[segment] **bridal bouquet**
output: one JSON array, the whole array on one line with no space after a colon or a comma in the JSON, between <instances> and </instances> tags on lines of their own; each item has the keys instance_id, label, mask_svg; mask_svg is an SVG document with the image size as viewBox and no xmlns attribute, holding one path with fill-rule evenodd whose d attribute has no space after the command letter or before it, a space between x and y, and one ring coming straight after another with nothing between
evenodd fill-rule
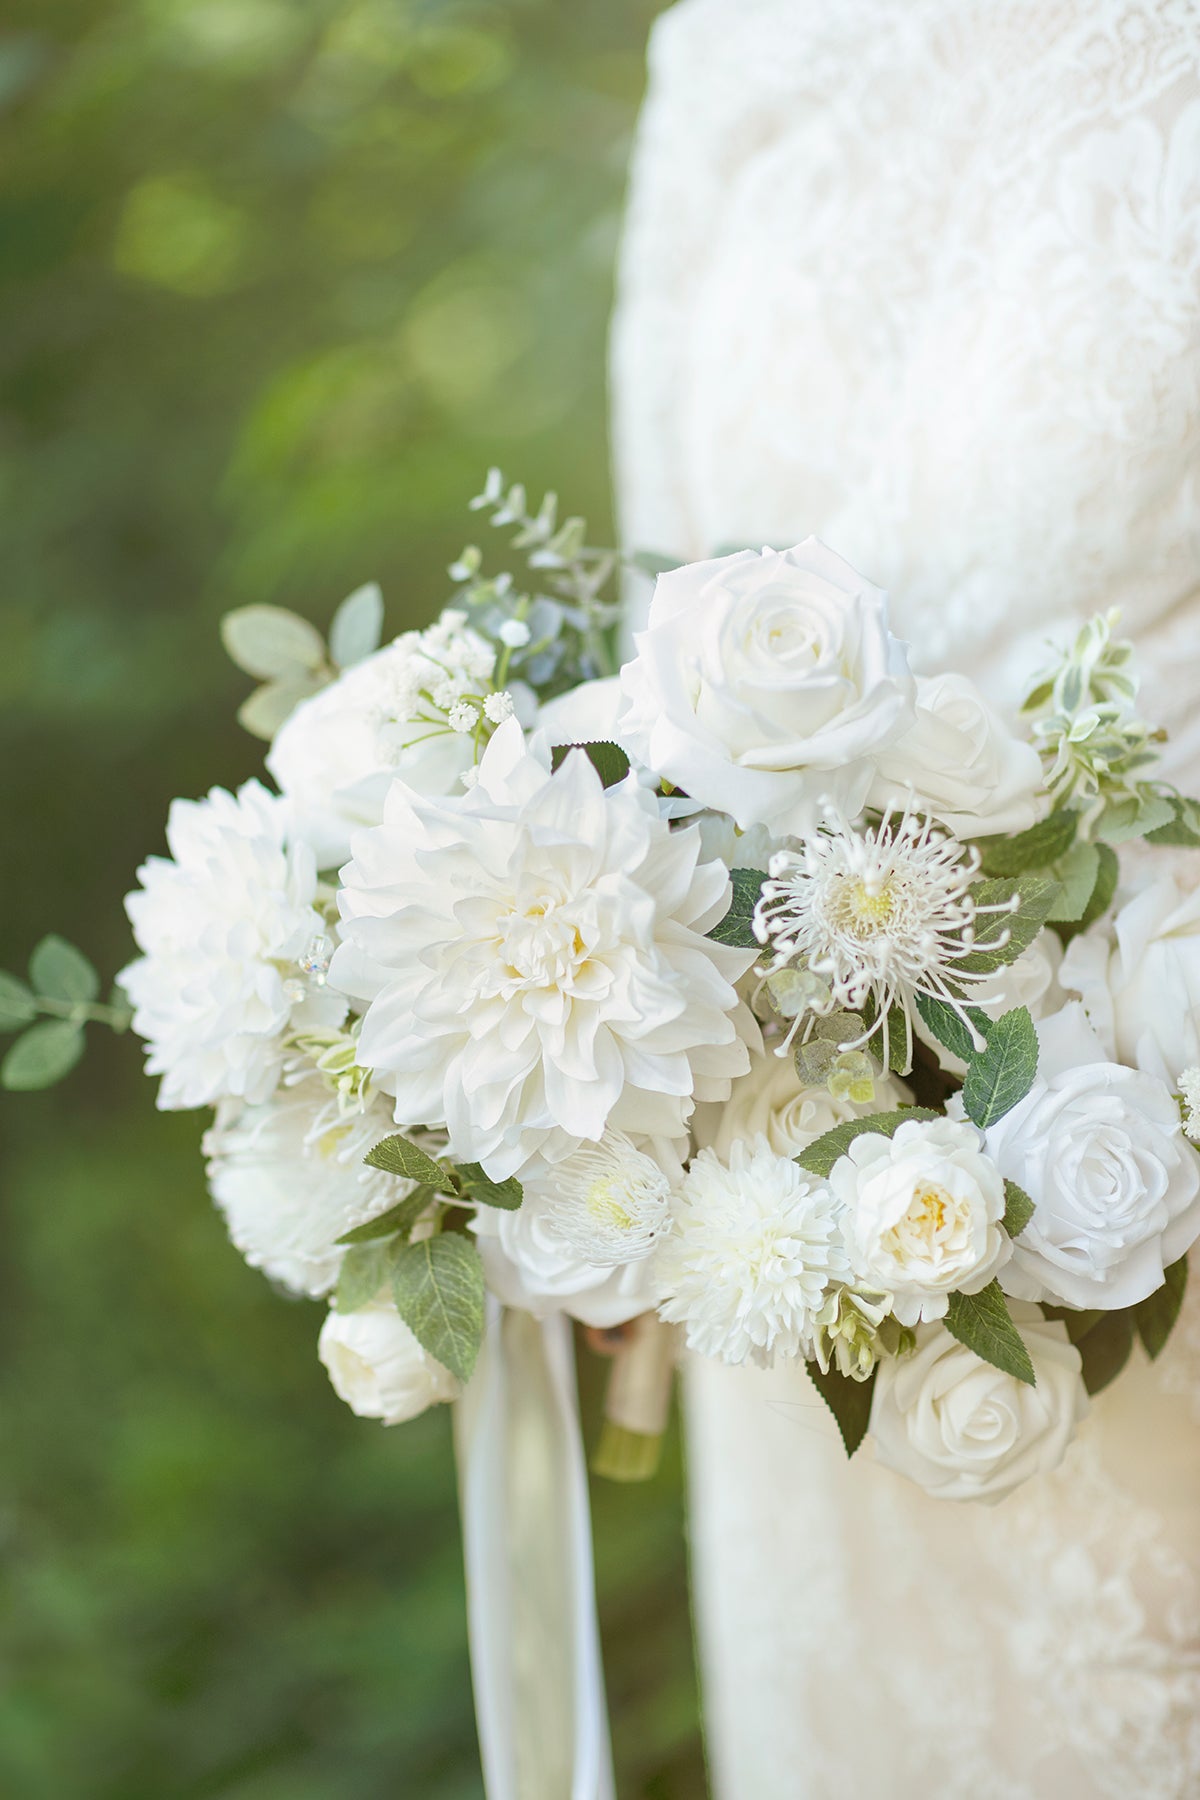
<instances>
[{"instance_id":1,"label":"bridal bouquet","mask_svg":"<svg viewBox=\"0 0 1200 1800\"><path fill-rule=\"evenodd\" d=\"M44 1086L75 1062L88 1018L134 1025L164 1108L216 1108L204 1145L211 1191L237 1248L283 1290L329 1300L317 1347L337 1391L358 1413L392 1424L459 1395L502 1308L566 1314L601 1333L769 1367L802 1360L852 1452L870 1435L878 1460L944 1498L993 1500L1059 1461L1088 1403L1141 1345L1156 1357L1180 1310L1189 1247L1200 1234L1200 885L1156 846L1200 847L1200 807L1154 778L1160 735L1136 716L1131 651L1104 617L1085 626L1009 719L962 674L915 675L879 591L818 541L676 567L661 564L645 629L615 670L614 558L494 473L474 506L511 534L520 572L488 576L474 546L452 567L453 599L433 624L379 647L383 601L372 586L342 604L327 644L307 621L272 606L240 609L223 627L234 660L262 682L240 715L270 745L263 782L171 805L166 855L149 858L126 905L140 953L105 1007L88 960L56 937L35 950L29 982L0 976L0 1023L21 1030L2 1068L8 1088ZM600 1452L610 1473L647 1470L657 1427L616 1422Z\"/></svg>"}]
</instances>

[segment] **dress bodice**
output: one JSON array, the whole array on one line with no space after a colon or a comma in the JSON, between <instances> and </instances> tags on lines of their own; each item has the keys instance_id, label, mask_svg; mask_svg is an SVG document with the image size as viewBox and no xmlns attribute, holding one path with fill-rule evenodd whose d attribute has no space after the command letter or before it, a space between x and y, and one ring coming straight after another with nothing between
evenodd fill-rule
<instances>
[{"instance_id":1,"label":"dress bodice","mask_svg":"<svg viewBox=\"0 0 1200 1800\"><path fill-rule=\"evenodd\" d=\"M1200 587L1200 14L1191 0L750 0L691 0L660 19L652 45L652 89L636 156L614 345L617 460L625 541L682 555L815 532L892 594L893 619L922 667L1010 662L1041 641L1047 624L1120 603L1129 629L1172 628Z\"/></svg>"}]
</instances>

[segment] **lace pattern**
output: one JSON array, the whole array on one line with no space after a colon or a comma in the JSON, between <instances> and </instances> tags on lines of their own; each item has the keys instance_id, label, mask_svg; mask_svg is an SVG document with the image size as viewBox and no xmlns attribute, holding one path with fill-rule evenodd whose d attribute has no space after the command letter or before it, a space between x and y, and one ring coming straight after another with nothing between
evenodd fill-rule
<instances>
[{"instance_id":1,"label":"lace pattern","mask_svg":"<svg viewBox=\"0 0 1200 1800\"><path fill-rule=\"evenodd\" d=\"M1044 658L1044 643L1098 608L1120 604L1144 665L1144 710L1170 728L1169 773L1200 792L1200 118L1200 0L688 0L660 19L651 46L651 91L636 149L613 350L615 444L625 542L694 557L728 545L821 535L893 594L894 617L921 667L964 666L1002 695ZM848 1467L806 1376L696 1366L688 1374L693 1563L717 1800L789 1800L876 1791L928 1800L1192 1800L1200 1791L1200 1284L1194 1282L1182 1322L1158 1365L1141 1362L1097 1402L1064 1468L991 1510L934 1503L861 1457Z\"/></svg>"}]
</instances>

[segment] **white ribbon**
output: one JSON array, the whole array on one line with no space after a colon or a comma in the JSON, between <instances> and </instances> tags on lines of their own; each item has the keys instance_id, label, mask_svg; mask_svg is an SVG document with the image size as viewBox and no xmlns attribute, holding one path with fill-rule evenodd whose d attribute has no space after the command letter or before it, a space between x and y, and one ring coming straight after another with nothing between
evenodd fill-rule
<instances>
[{"instance_id":1,"label":"white ribbon","mask_svg":"<svg viewBox=\"0 0 1200 1800\"><path fill-rule=\"evenodd\" d=\"M587 1474L579 1426L570 1321L558 1314L542 1321L489 1300L488 1326L476 1371L454 1413L472 1671L484 1782L488 1800L615 1800L596 1609Z\"/></svg>"}]
</instances>

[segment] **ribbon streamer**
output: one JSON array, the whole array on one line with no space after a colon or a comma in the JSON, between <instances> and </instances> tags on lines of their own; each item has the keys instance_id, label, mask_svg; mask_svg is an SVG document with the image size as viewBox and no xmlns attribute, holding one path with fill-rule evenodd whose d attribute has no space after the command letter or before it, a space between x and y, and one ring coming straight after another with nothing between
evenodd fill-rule
<instances>
[{"instance_id":1,"label":"ribbon streamer","mask_svg":"<svg viewBox=\"0 0 1200 1800\"><path fill-rule=\"evenodd\" d=\"M579 1427L570 1321L558 1314L542 1321L489 1300L488 1327L473 1379L455 1409L455 1437L464 1546L470 1652L484 1782L488 1800L615 1800L596 1607L586 1466Z\"/></svg>"}]
</instances>

